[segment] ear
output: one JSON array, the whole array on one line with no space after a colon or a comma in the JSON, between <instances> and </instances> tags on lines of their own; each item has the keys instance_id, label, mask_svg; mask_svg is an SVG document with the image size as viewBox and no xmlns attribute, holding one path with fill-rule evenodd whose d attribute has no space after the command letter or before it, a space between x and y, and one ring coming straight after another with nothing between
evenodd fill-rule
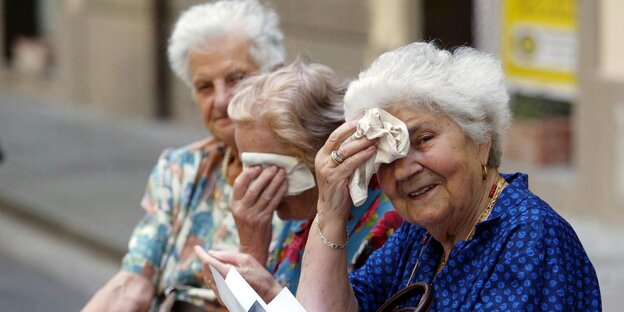
<instances>
[{"instance_id":1,"label":"ear","mask_svg":"<svg viewBox=\"0 0 624 312\"><path fill-rule=\"evenodd\" d=\"M486 138L486 139L484 143L479 144L479 156L482 163L482 165L487 165L491 148L492 142L491 137Z\"/></svg>"}]
</instances>

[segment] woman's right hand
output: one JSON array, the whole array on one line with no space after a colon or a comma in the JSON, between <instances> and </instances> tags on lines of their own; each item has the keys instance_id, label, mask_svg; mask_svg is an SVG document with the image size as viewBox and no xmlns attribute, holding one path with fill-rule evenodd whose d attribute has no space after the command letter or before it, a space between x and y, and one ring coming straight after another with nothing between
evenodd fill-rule
<instances>
[{"instance_id":1,"label":"woman's right hand","mask_svg":"<svg viewBox=\"0 0 624 312\"><path fill-rule=\"evenodd\" d=\"M231 205L232 213L236 223L240 241L239 250L244 253L248 253L261 263L266 263L268 256L268 251L272 235L272 223L274 212L279 205L287 191L286 171L273 165L264 168L257 166L244 168L233 184L233 191Z\"/></svg>"},{"instance_id":2,"label":"woman's right hand","mask_svg":"<svg viewBox=\"0 0 624 312\"><path fill-rule=\"evenodd\" d=\"M260 296L266 302L272 301L279 293L283 287L279 283L266 268L263 264L259 263L254 257L244 253L233 251L206 251L200 246L195 246L194 250L198 258L203 263L203 278L207 286L209 287L219 296L217 288L209 266L213 266L224 278L227 275L231 267L235 268L239 273Z\"/></svg>"},{"instance_id":3,"label":"woman's right hand","mask_svg":"<svg viewBox=\"0 0 624 312\"><path fill-rule=\"evenodd\" d=\"M340 125L330 136L324 145L317 154L315 160L315 166L316 178L319 190L319 196L317 210L319 222L326 223L331 223L336 221L341 224L346 222L349 216L352 204L348 187L350 178L354 171L363 164L375 154L377 140L370 140L365 137L347 140L355 131L357 127L357 119ZM338 164L333 160L331 154L334 150L343 158L343 162Z\"/></svg>"}]
</instances>

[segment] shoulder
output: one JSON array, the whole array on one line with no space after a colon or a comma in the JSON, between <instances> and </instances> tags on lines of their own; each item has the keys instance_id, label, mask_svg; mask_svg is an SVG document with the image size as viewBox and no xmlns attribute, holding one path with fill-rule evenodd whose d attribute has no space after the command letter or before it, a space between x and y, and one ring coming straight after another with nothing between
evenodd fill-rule
<instances>
[{"instance_id":1,"label":"shoulder","mask_svg":"<svg viewBox=\"0 0 624 312\"><path fill-rule=\"evenodd\" d=\"M514 225L545 233L551 236L560 236L564 235L576 237L571 225L548 204L536 195L531 193L521 201L520 201L516 207L517 211L515 215L510 215L509 221L511 225Z\"/></svg>"},{"instance_id":2,"label":"shoulder","mask_svg":"<svg viewBox=\"0 0 624 312\"><path fill-rule=\"evenodd\" d=\"M175 148L166 148L161 154L159 158L159 162L174 163L183 164L187 162L195 160L198 157L207 157L218 152L222 154L223 144L217 141L213 138L208 138L202 140L196 141L181 147Z\"/></svg>"},{"instance_id":3,"label":"shoulder","mask_svg":"<svg viewBox=\"0 0 624 312\"><path fill-rule=\"evenodd\" d=\"M585 254L581 243L571 225L547 203L528 189L528 177L523 174L516 174L515 180L512 180L499 200L501 201L500 207L499 222L496 231L500 233L505 241L514 246L526 246L552 254L552 249L558 249L563 245L567 246L567 250L579 256ZM517 243L524 240L524 243Z\"/></svg>"},{"instance_id":4,"label":"shoulder","mask_svg":"<svg viewBox=\"0 0 624 312\"><path fill-rule=\"evenodd\" d=\"M528 176L522 172L511 175L504 174L505 179L509 183L501 195L493 212L494 218L500 218L503 224L508 224L509 226L530 225L553 227L562 229L571 227L550 205L529 190L528 185Z\"/></svg>"},{"instance_id":5,"label":"shoulder","mask_svg":"<svg viewBox=\"0 0 624 312\"><path fill-rule=\"evenodd\" d=\"M568 246L568 250L579 256L585 254L581 243L570 224L547 203L528 189L528 175L520 173L510 175L503 175L509 184L505 189L498 200L490 218L483 224L484 236L497 242L498 248L528 250L552 253L553 250L558 249L563 245Z\"/></svg>"},{"instance_id":6,"label":"shoulder","mask_svg":"<svg viewBox=\"0 0 624 312\"><path fill-rule=\"evenodd\" d=\"M174 181L179 181L182 183L194 183L195 178L202 167L202 163L209 163L213 166L204 166L209 171L218 161L222 154L223 144L211 138L197 141L178 148L167 148L161 154L151 172L149 179L149 185L155 186L172 183Z\"/></svg>"}]
</instances>

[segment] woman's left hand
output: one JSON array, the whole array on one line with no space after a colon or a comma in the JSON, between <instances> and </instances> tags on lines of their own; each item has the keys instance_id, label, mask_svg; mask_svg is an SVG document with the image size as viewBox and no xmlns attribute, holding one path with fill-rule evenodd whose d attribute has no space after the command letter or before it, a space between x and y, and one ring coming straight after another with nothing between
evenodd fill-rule
<instances>
[{"instance_id":1,"label":"woman's left hand","mask_svg":"<svg viewBox=\"0 0 624 312\"><path fill-rule=\"evenodd\" d=\"M211 272L208 266L213 266L221 275L225 277L231 267L234 267L258 294L267 303L274 299L283 288L266 269L263 265L258 262L255 258L248 254L235 251L205 251L201 246L195 246L194 250L203 265L204 282L217 294L218 292Z\"/></svg>"}]
</instances>

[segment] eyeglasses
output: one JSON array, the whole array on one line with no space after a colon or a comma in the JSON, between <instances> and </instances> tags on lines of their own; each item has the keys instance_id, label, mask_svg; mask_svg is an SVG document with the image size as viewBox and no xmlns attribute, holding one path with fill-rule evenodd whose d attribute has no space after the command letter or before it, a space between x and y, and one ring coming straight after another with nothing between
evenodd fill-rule
<instances>
[{"instance_id":1,"label":"eyeglasses","mask_svg":"<svg viewBox=\"0 0 624 312\"><path fill-rule=\"evenodd\" d=\"M429 283L423 282L417 282L402 289L386 301L381 307L377 309L377 312L416 312L427 311L432 302L433 296L433 287ZM417 295L421 295L420 301L416 307L408 307L397 309L402 302Z\"/></svg>"}]
</instances>

